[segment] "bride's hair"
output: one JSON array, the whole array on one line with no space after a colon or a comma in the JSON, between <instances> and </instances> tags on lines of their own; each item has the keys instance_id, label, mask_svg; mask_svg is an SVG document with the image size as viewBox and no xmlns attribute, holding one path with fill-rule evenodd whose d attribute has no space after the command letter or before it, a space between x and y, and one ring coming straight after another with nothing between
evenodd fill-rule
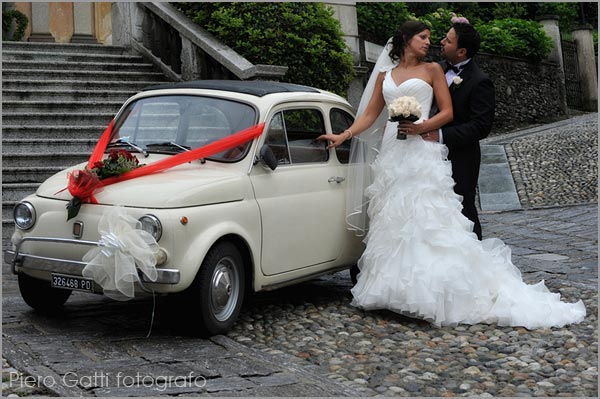
<instances>
[{"instance_id":1,"label":"bride's hair","mask_svg":"<svg viewBox=\"0 0 600 399\"><path fill-rule=\"evenodd\" d=\"M399 61L403 57L405 49L409 40L415 35L425 30L430 30L430 27L424 23L419 21L412 21L412 20L404 23L394 35L392 39L392 48L389 53L390 58L394 61Z\"/></svg>"}]
</instances>

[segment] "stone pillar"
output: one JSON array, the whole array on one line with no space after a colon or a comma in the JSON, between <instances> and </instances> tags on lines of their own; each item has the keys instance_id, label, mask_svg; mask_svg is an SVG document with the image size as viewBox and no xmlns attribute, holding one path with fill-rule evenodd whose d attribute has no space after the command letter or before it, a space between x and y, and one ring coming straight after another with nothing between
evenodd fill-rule
<instances>
[{"instance_id":1,"label":"stone pillar","mask_svg":"<svg viewBox=\"0 0 600 399\"><path fill-rule=\"evenodd\" d=\"M94 3L74 2L73 5L73 36L70 42L77 43L97 43L95 36L95 28Z\"/></svg>"},{"instance_id":2,"label":"stone pillar","mask_svg":"<svg viewBox=\"0 0 600 399\"><path fill-rule=\"evenodd\" d=\"M325 3L332 8L334 12L334 16L339 20L344 35L344 39L350 49L355 65L360 64L360 47L358 31L357 17L355 5L355 2L329 2Z\"/></svg>"},{"instance_id":3,"label":"stone pillar","mask_svg":"<svg viewBox=\"0 0 600 399\"><path fill-rule=\"evenodd\" d=\"M94 3L94 16L95 20L94 24L95 28L95 37L100 43L109 45L112 44L112 19L111 12L112 4L107 2L101 2L97 3Z\"/></svg>"},{"instance_id":4,"label":"stone pillar","mask_svg":"<svg viewBox=\"0 0 600 399\"><path fill-rule=\"evenodd\" d=\"M112 40L113 45L125 47L130 49L133 47L132 42L136 41L141 42L143 37L142 28L142 23L144 15L137 3L133 2L116 2L112 4L111 16Z\"/></svg>"},{"instance_id":5,"label":"stone pillar","mask_svg":"<svg viewBox=\"0 0 600 399\"><path fill-rule=\"evenodd\" d=\"M549 62L554 62L560 65L561 69L564 69L564 65L563 61L562 52L561 38L559 26L559 17L554 15L544 15L537 19L543 26L545 32L552 40L553 44L553 48L551 52L547 58Z\"/></svg>"},{"instance_id":6,"label":"stone pillar","mask_svg":"<svg viewBox=\"0 0 600 399\"><path fill-rule=\"evenodd\" d=\"M588 25L574 27L572 34L576 44L580 81L580 86L582 94L582 104L585 111L598 111L598 88L597 73L592 32L592 27Z\"/></svg>"},{"instance_id":7,"label":"stone pillar","mask_svg":"<svg viewBox=\"0 0 600 399\"><path fill-rule=\"evenodd\" d=\"M28 41L55 42L54 37L50 34L49 19L49 4L47 3L36 2L31 4L32 10L31 19L30 23L32 31Z\"/></svg>"},{"instance_id":8,"label":"stone pillar","mask_svg":"<svg viewBox=\"0 0 600 399\"><path fill-rule=\"evenodd\" d=\"M560 68L557 68L557 77L560 81L558 89L560 98L559 100L560 107L564 114L568 114L568 108L566 98L566 87L564 69L564 65L562 49L561 36L559 26L559 17L555 15L545 15L540 17L536 20L541 23L546 34L552 39L553 45L552 51L550 53L547 58L548 61L558 64Z\"/></svg>"},{"instance_id":9,"label":"stone pillar","mask_svg":"<svg viewBox=\"0 0 600 399\"><path fill-rule=\"evenodd\" d=\"M358 26L356 10L356 2L344 1L339 2L327 2L326 4L334 10L334 15L340 22L341 27L344 34L344 39L348 46L351 52L355 70L356 77L350 84L347 93L347 97L350 103L355 107L357 107L364 88L364 75L369 69L362 66L361 45L358 33Z\"/></svg>"},{"instance_id":10,"label":"stone pillar","mask_svg":"<svg viewBox=\"0 0 600 399\"><path fill-rule=\"evenodd\" d=\"M200 79L202 78L202 61L198 54L196 47L190 40L182 36L181 41L182 46L181 55L182 71L181 76L184 81L188 81Z\"/></svg>"}]
</instances>

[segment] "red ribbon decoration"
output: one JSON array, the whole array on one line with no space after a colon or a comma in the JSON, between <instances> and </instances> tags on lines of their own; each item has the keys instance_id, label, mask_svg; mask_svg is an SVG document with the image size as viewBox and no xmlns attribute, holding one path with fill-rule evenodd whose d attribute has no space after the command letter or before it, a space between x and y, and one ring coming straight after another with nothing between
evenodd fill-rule
<instances>
[{"instance_id":1,"label":"red ribbon decoration","mask_svg":"<svg viewBox=\"0 0 600 399\"><path fill-rule=\"evenodd\" d=\"M114 120L113 118L103 133L101 137L95 147L89 159L88 164L88 169L93 169L94 163L101 160L112 135L112 132L114 124Z\"/></svg>"},{"instance_id":2,"label":"red ribbon decoration","mask_svg":"<svg viewBox=\"0 0 600 399\"><path fill-rule=\"evenodd\" d=\"M76 217L83 202L98 203L93 194L105 186L119 182L159 172L172 167L210 156L246 143L261 135L264 128L264 123L253 126L196 149L184 152L156 162L135 169L120 175L100 180L91 170L96 162L100 161L111 138L114 124L114 119L106 129L99 140L91 155L86 168L72 172L68 174L68 187L56 193L57 194L67 189L73 197L69 202L67 206L68 213L67 220Z\"/></svg>"},{"instance_id":3,"label":"red ribbon decoration","mask_svg":"<svg viewBox=\"0 0 600 399\"><path fill-rule=\"evenodd\" d=\"M264 128L264 121L263 123L253 126L208 144L199 148L181 153L173 156L132 170L121 175L100 180L100 184L104 186L131 179L159 172L172 167L203 158L207 157L243 144L261 135ZM89 161L92 162L92 157Z\"/></svg>"},{"instance_id":4,"label":"red ribbon decoration","mask_svg":"<svg viewBox=\"0 0 600 399\"><path fill-rule=\"evenodd\" d=\"M69 192L73 197L77 197L84 201L88 201L94 204L98 203L94 195L94 194L101 185L101 182L97 176L92 172L86 169L84 170L78 170L68 173L68 184L67 188ZM63 190L59 191L60 192L65 191Z\"/></svg>"}]
</instances>

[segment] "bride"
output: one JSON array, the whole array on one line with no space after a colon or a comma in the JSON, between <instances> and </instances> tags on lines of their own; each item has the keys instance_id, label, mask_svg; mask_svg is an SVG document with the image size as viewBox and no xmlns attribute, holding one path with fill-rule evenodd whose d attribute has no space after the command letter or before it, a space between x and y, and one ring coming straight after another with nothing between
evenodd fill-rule
<instances>
[{"instance_id":1,"label":"bride","mask_svg":"<svg viewBox=\"0 0 600 399\"><path fill-rule=\"evenodd\" d=\"M587 312L581 300L573 304L560 301L560 294L550 292L542 282L534 285L525 284L518 269L511 263L511 250L498 239L478 240L471 221L462 215L461 197L454 193L451 165L447 158L447 146L424 139L419 135L442 126L453 120L452 104L444 73L440 64L423 62L430 45L430 32L427 26L417 21L409 21L402 26L380 56L359 108L359 115L353 125L343 133L322 135L319 139L331 141L329 147L335 147L352 137L350 182L355 185L349 189L348 207L348 222L355 231L365 233L368 214L369 228L365 239L366 249L358 263L360 271L357 283L352 290L353 305L365 309L384 309L427 320L438 326L454 326L458 324L495 323L502 326L523 326L527 328L561 326L582 321ZM379 130L369 130L388 118L384 108L400 96L412 96L421 104L421 115L427 118L434 98L440 111L430 119L421 119L414 124L403 122L402 129L409 134L406 140L396 140L397 122L387 122L382 136ZM368 205L367 215L360 210Z\"/></svg>"}]
</instances>

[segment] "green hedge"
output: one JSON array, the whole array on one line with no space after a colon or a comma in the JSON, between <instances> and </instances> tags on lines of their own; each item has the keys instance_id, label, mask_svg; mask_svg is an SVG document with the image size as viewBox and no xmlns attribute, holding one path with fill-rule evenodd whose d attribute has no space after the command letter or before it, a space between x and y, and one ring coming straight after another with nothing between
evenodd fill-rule
<instances>
[{"instance_id":1,"label":"green hedge","mask_svg":"<svg viewBox=\"0 0 600 399\"><path fill-rule=\"evenodd\" d=\"M9 40L16 41L21 41L23 37L29 21L26 15L21 12L17 10L10 10L2 12L2 21L3 41ZM11 37L9 33L11 29L13 20L16 22L16 28L14 32Z\"/></svg>"},{"instance_id":2,"label":"green hedge","mask_svg":"<svg viewBox=\"0 0 600 399\"><path fill-rule=\"evenodd\" d=\"M344 41L339 21L333 17L333 11L322 3L302 3L298 2L282 3L222 3L209 2L205 3L173 3L196 23L217 37L252 63L288 66L288 71L282 81L318 87L345 96L349 85L354 76L354 70L352 57Z\"/></svg>"}]
</instances>

